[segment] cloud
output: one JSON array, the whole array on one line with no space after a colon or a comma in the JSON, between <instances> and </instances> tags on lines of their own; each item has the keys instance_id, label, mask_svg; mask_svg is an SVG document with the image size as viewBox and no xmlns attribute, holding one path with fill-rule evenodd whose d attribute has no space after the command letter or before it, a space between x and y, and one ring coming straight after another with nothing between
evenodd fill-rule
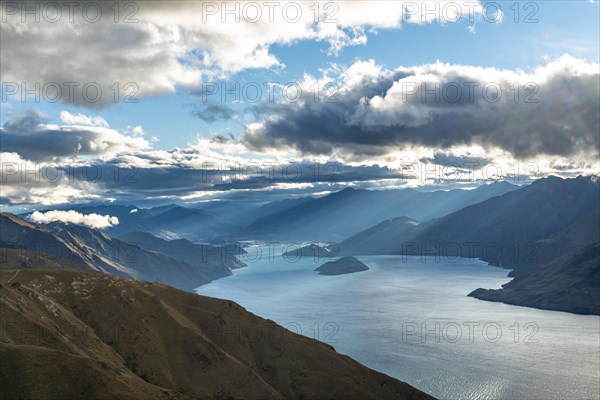
<instances>
[{"instance_id":1,"label":"cloud","mask_svg":"<svg viewBox=\"0 0 600 400\"><path fill-rule=\"evenodd\" d=\"M24 159L17 153L0 152L1 184L2 188L0 199L0 204L35 204L54 205L97 200L101 198L99 191L95 184L95 170L91 169L89 175L92 179L85 179L86 173L77 176L73 175L74 168L70 169L70 165L48 164L37 163Z\"/></svg>"},{"instance_id":2,"label":"cloud","mask_svg":"<svg viewBox=\"0 0 600 400\"><path fill-rule=\"evenodd\" d=\"M235 111L227 106L220 104L211 103L203 107L192 112L192 116L193 115L207 122L211 123L215 122L219 120L227 120L231 119L236 115Z\"/></svg>"},{"instance_id":3,"label":"cloud","mask_svg":"<svg viewBox=\"0 0 600 400\"><path fill-rule=\"evenodd\" d=\"M258 151L289 148L306 155L347 156L365 160L413 147L447 150L457 146L480 146L486 150L499 149L521 160L540 156L581 157L598 157L600 146L598 134L600 128L599 65L565 55L529 72L438 63L387 70L372 61L358 61L347 69L327 71L322 78L307 77L302 83L302 96L299 102L282 101L275 105L265 105L262 111L265 115L261 121L247 126L240 140L249 148ZM334 82L337 86L336 96L328 102L321 96L320 102L315 102L310 87L316 82Z\"/></svg>"},{"instance_id":4,"label":"cloud","mask_svg":"<svg viewBox=\"0 0 600 400\"><path fill-rule=\"evenodd\" d=\"M431 13L421 2L351 1L296 2L182 1L161 1L120 3L117 16L113 2L76 2L72 13L60 2L37 2L27 5L38 9L38 16L22 13L26 2L11 2L17 9L3 14L5 20L0 26L0 63L2 67L0 79L3 83L16 83L14 98L22 98L21 83L25 83L27 88L62 102L94 108L141 97L175 92L178 86L195 87L204 81L252 68L285 68L270 49L275 45L289 45L299 41L314 41L326 43L330 54L339 53L344 47L366 44L368 33L383 29L397 29L407 24L451 23L458 20L482 19L483 8L478 1L436 1L438 11ZM58 3L63 15L56 21L39 15L47 6L53 9ZM96 97L97 87L101 92Z\"/></svg>"},{"instance_id":5,"label":"cloud","mask_svg":"<svg viewBox=\"0 0 600 400\"><path fill-rule=\"evenodd\" d=\"M20 154L25 159L38 162L43 161L58 161L65 158L75 159L84 156L112 157L120 153L147 149L151 146L144 138L137 135L133 137L125 135L109 127L105 120L99 117L90 117L80 114L75 115L67 112L61 112L61 120L70 124L61 126L49 124L46 116L34 110L29 110L21 114L15 114L0 129L1 151L6 152L12 152Z\"/></svg>"},{"instance_id":6,"label":"cloud","mask_svg":"<svg viewBox=\"0 0 600 400\"><path fill-rule=\"evenodd\" d=\"M61 121L69 125L81 125L101 127L108 128L108 123L101 117L91 117L80 113L78 114L73 114L67 111L61 111L60 116Z\"/></svg>"},{"instance_id":7,"label":"cloud","mask_svg":"<svg viewBox=\"0 0 600 400\"><path fill-rule=\"evenodd\" d=\"M14 113L11 115L11 119L8 120L1 129L9 131L24 132L31 131L37 128L41 124L47 121L48 117L43 113L35 109L31 108L26 111L21 113Z\"/></svg>"},{"instance_id":8,"label":"cloud","mask_svg":"<svg viewBox=\"0 0 600 400\"><path fill-rule=\"evenodd\" d=\"M480 169L492 163L493 159L484 155L460 154L456 154L452 152L435 152L433 157L425 157L419 160L421 163L430 163L436 165L448 167Z\"/></svg>"},{"instance_id":9,"label":"cloud","mask_svg":"<svg viewBox=\"0 0 600 400\"><path fill-rule=\"evenodd\" d=\"M101 229L111 227L119 224L118 218L113 216L96 214L94 213L85 215L73 210L63 211L52 210L42 213L38 211L34 211L29 217L33 222L37 223L48 224L54 222L60 222L68 224L77 224L96 229Z\"/></svg>"},{"instance_id":10,"label":"cloud","mask_svg":"<svg viewBox=\"0 0 600 400\"><path fill-rule=\"evenodd\" d=\"M301 159L279 159L270 157L242 162L237 157L223 158L215 163L196 147L169 151L140 152L120 156L114 159L94 162L64 163L46 167L42 164L27 162L14 153L1 153L2 165L2 195L0 203L12 206L70 204L104 201L113 201L140 206L151 206L161 202L179 200L190 202L224 200L262 202L292 197L316 195L337 191L349 186L370 189L382 189L445 185L451 187L473 186L486 181L502 179L514 179L518 172L524 179L555 174L561 176L576 176L580 174L598 173L598 162L577 162L563 158L553 158L536 162L520 163L500 152L486 153L490 160L482 169L473 165L479 151L455 148L448 152L433 152L426 149L401 153L383 158L381 164L364 165Z\"/></svg>"}]
</instances>

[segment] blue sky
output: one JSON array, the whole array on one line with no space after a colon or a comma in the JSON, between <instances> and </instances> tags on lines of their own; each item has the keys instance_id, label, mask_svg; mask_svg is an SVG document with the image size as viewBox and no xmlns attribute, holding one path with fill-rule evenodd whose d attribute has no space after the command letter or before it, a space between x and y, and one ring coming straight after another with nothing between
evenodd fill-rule
<instances>
[{"instance_id":1,"label":"blue sky","mask_svg":"<svg viewBox=\"0 0 600 400\"><path fill-rule=\"evenodd\" d=\"M38 162L89 162L162 168L198 168L202 160L237 162L243 160L290 162L336 162L350 169L378 166L384 178L342 182L333 189L351 184L366 187L398 186L389 180L389 170L396 170L402 157L436 163L440 160L483 160L504 166L536 164L535 178L551 174L578 175L598 172L597 117L600 8L597 1L481 2L483 13L475 15L473 23L465 13L458 22L418 21L398 19L398 2L336 2L340 18L336 25L312 24L310 19L294 25L282 20L264 24L222 23L217 19L202 23L203 2L163 2L141 3L138 24L113 24L109 17L95 24L60 20L59 24L21 23L18 15L8 15L8 23L2 24L2 90L7 82L44 85L50 82L99 82L107 99L112 81L139 83L138 103L109 102L89 104L79 98L72 101L19 101L19 93L0 103L4 159ZM432 79L446 85L471 79L480 83L500 82L506 95L515 81L519 83L519 104L483 102L479 99L463 108L420 101L410 105L398 100L407 76L423 85ZM200 89L213 82L224 86L298 82L305 90L301 106L284 101L277 95L275 103L236 103L230 95L223 102L217 94L205 103ZM341 90L338 105L310 104L310 77L336 83ZM44 197L14 189L15 196L1 197L0 202L35 203ZM538 106L523 104L523 84L536 83ZM319 184L295 190L294 194L327 192L327 188ZM68 186L76 198L89 198L85 188ZM497 4L501 8L502 21L493 21ZM178 194L194 197L192 188ZM119 190L111 188L111 196L119 198ZM93 187L94 195L106 192ZM71 195L59 196L59 203Z\"/></svg>"},{"instance_id":2,"label":"blue sky","mask_svg":"<svg viewBox=\"0 0 600 400\"><path fill-rule=\"evenodd\" d=\"M566 53L593 62L599 62L600 34L598 20L600 16L598 2L578 1L498 2L506 16L501 23L492 23L481 19L471 24L466 16L456 23L417 25L406 25L399 29L380 29L368 34L368 44L346 47L337 55L327 55L328 43L313 41L299 41L289 45L273 45L271 51L284 64L286 68L246 70L216 82L290 82L299 80L306 73L315 75L332 63L350 65L356 60L374 59L378 63L392 69L397 67L432 63L438 60L449 63L528 70ZM238 123L207 123L191 115L191 111L202 104L202 100L192 94L185 88L178 88L177 93L142 98L138 104L117 104L102 110L100 114L114 127L143 126L145 130L159 139L154 147L167 150L176 147L184 147L198 135L209 136L216 133L239 134L244 126ZM59 122L59 111L88 112L85 107L69 107L64 104L34 103L22 104L12 103L12 110L34 106L49 116L51 121ZM3 111L1 123L5 123L10 114ZM476 33L470 33L467 28L472 25L476 28ZM515 2L519 5L519 15L515 14ZM539 22L524 22L531 19ZM539 9L534 8L531 4L536 4ZM228 103L233 103L230 95Z\"/></svg>"}]
</instances>

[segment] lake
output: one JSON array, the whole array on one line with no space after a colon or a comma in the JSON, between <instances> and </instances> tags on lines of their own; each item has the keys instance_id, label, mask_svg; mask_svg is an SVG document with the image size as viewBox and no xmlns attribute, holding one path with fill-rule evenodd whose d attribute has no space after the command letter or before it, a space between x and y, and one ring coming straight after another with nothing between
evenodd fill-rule
<instances>
[{"instance_id":1,"label":"lake","mask_svg":"<svg viewBox=\"0 0 600 400\"><path fill-rule=\"evenodd\" d=\"M322 276L312 270L328 260L319 260L309 257L298 260L285 260L278 249L267 251L264 246L252 246L243 259L249 266L236 271L234 275L197 288L199 294L233 300L255 314L275 321L288 329L330 344L339 352L350 356L369 367L404 381L441 399L519 399L600 398L600 317L541 310L482 301L468 297L468 293L479 287L497 288L510 280L506 270L490 266L478 260L459 259L451 260L397 256L357 256L371 270L342 276Z\"/></svg>"}]
</instances>

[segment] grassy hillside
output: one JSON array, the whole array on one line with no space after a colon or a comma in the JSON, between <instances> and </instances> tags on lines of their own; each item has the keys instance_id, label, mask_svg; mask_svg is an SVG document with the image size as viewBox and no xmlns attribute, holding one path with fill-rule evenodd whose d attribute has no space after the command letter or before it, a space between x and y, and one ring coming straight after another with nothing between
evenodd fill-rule
<instances>
[{"instance_id":1,"label":"grassy hillside","mask_svg":"<svg viewBox=\"0 0 600 400\"><path fill-rule=\"evenodd\" d=\"M51 255L18 248L4 248L0 247L0 269L23 269L38 268L40 264L51 269L60 269L83 272L87 270L85 266L68 260L55 257Z\"/></svg>"},{"instance_id":2,"label":"grassy hillside","mask_svg":"<svg viewBox=\"0 0 600 400\"><path fill-rule=\"evenodd\" d=\"M87 399L104 398L139 399L424 399L429 397L406 384L367 368L323 343L289 332L271 321L255 316L233 302L199 296L154 283L130 280L102 274L52 270L0 270L0 351L2 355L0 399Z\"/></svg>"}]
</instances>

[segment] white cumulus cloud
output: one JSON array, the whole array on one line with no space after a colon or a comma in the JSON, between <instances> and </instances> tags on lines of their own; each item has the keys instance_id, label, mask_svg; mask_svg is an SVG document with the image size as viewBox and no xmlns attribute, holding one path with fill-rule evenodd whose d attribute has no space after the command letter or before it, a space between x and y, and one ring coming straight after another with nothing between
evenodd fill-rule
<instances>
[{"instance_id":1,"label":"white cumulus cloud","mask_svg":"<svg viewBox=\"0 0 600 400\"><path fill-rule=\"evenodd\" d=\"M27 83L28 88L38 84L43 87L52 82L52 96L65 103L73 103L91 108L135 100L141 97L175 92L177 87L194 87L212 78L254 68L285 68L283 64L271 50L274 45L288 45L301 41L324 42L329 54L336 54L346 47L366 44L370 32L386 29L398 29L407 24L450 23L479 20L486 15L480 1L445 1L427 2L401 1L351 1L274 2L202 1L168 1L130 2L117 17L112 2L76 2L73 18L68 18L66 6L59 21L21 17L21 12L7 13L0 27L0 45L1 81L9 83ZM90 6L102 17L91 23L81 9ZM25 2L11 2L20 10L24 9ZM42 7L43 2L36 2L33 6ZM69 81L77 86L65 86ZM13 98L20 99L22 92Z\"/></svg>"},{"instance_id":2,"label":"white cumulus cloud","mask_svg":"<svg viewBox=\"0 0 600 400\"><path fill-rule=\"evenodd\" d=\"M30 216L31 220L36 223L40 223L47 224L53 222L60 222L70 224L77 224L86 226L91 228L100 229L106 228L118 225L119 221L117 217L106 215L101 215L93 213L85 215L73 210L63 211L54 210L43 213L35 210Z\"/></svg>"},{"instance_id":3,"label":"white cumulus cloud","mask_svg":"<svg viewBox=\"0 0 600 400\"><path fill-rule=\"evenodd\" d=\"M67 111L62 111L60 114L60 119L65 123L71 125L83 125L100 127L109 128L107 121L103 118L98 116L94 117L88 116L80 113L76 114L71 113Z\"/></svg>"}]
</instances>

